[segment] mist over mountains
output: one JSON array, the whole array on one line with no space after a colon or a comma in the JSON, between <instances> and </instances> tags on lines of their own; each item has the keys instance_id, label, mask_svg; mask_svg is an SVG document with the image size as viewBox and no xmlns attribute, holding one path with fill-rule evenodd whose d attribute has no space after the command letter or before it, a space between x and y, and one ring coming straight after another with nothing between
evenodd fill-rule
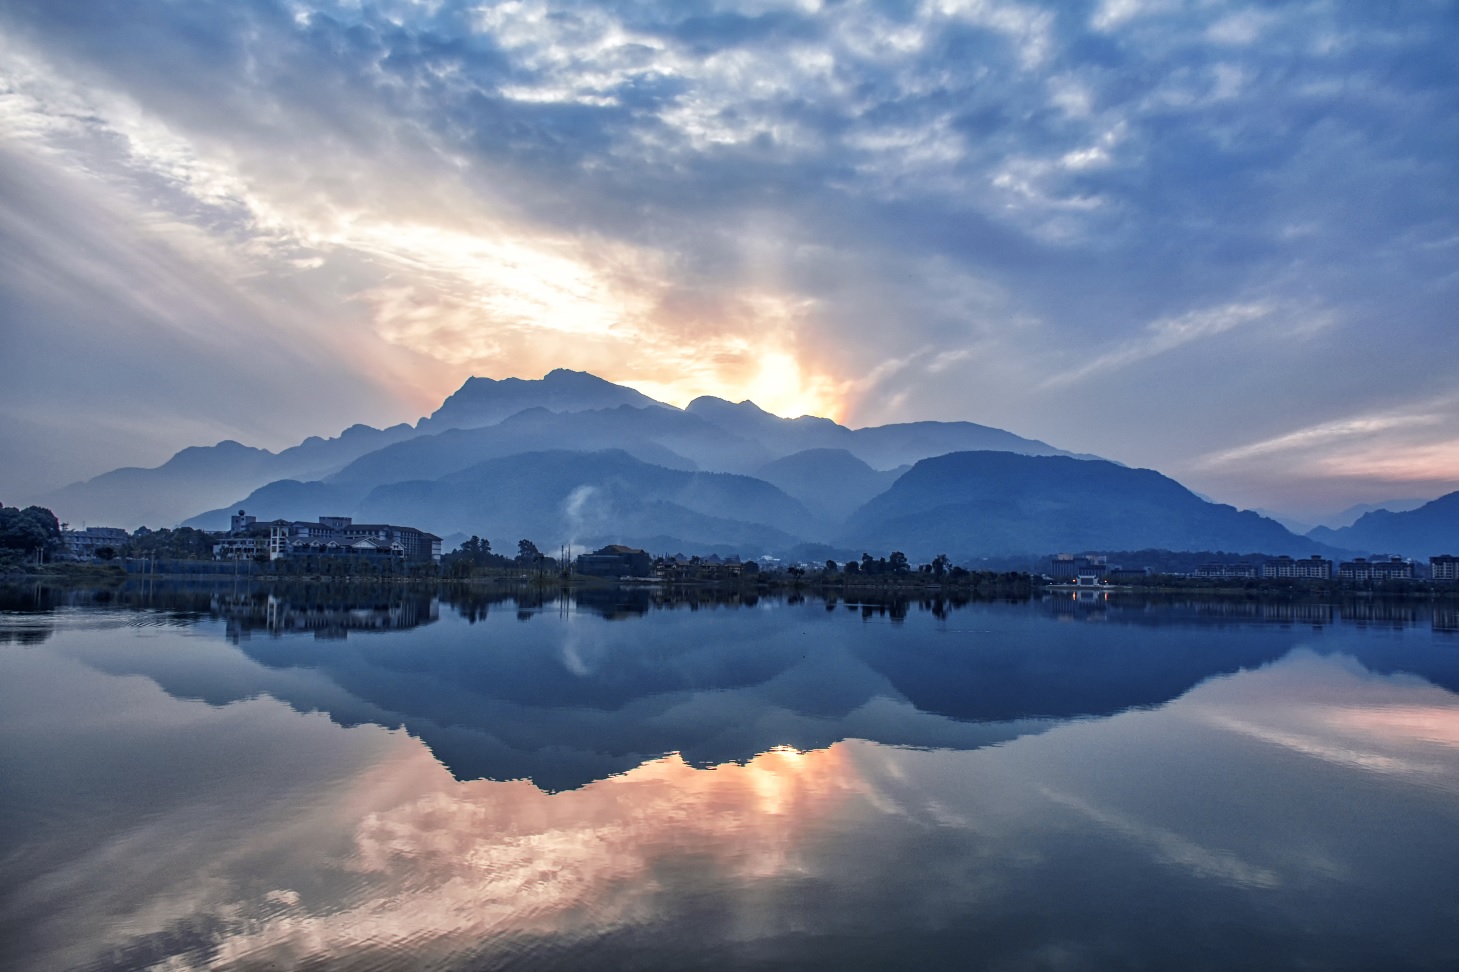
<instances>
[{"instance_id":1,"label":"mist over mountains","mask_svg":"<svg viewBox=\"0 0 1459 972\"><path fill-rule=\"evenodd\" d=\"M913 557L983 557L1084 549L1236 549L1303 555L1325 548L1257 514L1206 501L1169 478L969 422L919 422L853 429L819 417L780 418L753 405L703 396L681 410L587 373L557 370L538 380L472 378L419 423L382 430L357 425L333 439L313 438L277 454L232 442L186 449L156 469L120 469L43 498L64 519L130 527L176 523L223 530L229 513L241 507L260 519L313 519L325 513L418 526L448 539L480 534L506 549L525 536L545 547L625 542L652 550L765 554L903 550Z\"/></svg>"}]
</instances>

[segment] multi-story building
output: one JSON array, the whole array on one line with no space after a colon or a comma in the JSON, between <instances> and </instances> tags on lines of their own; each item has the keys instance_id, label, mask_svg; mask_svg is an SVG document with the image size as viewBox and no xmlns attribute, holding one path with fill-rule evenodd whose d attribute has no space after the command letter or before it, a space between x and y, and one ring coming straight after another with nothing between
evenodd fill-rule
<instances>
[{"instance_id":1,"label":"multi-story building","mask_svg":"<svg viewBox=\"0 0 1459 972\"><path fill-rule=\"evenodd\" d=\"M90 559L95 556L97 551L107 546L120 553L121 549L131 538L129 533L124 529L107 527L88 527L83 530L77 531L68 530L62 532L62 539L71 555L78 558Z\"/></svg>"},{"instance_id":2,"label":"multi-story building","mask_svg":"<svg viewBox=\"0 0 1459 972\"><path fill-rule=\"evenodd\" d=\"M1436 581L1459 581L1459 558L1448 554L1429 557L1430 570L1432 579Z\"/></svg>"},{"instance_id":3,"label":"multi-story building","mask_svg":"<svg viewBox=\"0 0 1459 972\"><path fill-rule=\"evenodd\" d=\"M223 560L250 560L268 552L268 537L245 533L240 535L231 535L218 538L212 546L214 559Z\"/></svg>"},{"instance_id":4,"label":"multi-story building","mask_svg":"<svg viewBox=\"0 0 1459 972\"><path fill-rule=\"evenodd\" d=\"M442 539L436 535L410 527L387 524L355 524L351 517L325 516L316 521L296 521L276 520L266 524L256 524L251 516L244 527L255 541L257 551L266 552L270 560L296 555L350 555L394 557L409 562L440 562ZM244 516L241 510L236 520Z\"/></svg>"},{"instance_id":5,"label":"multi-story building","mask_svg":"<svg viewBox=\"0 0 1459 972\"><path fill-rule=\"evenodd\" d=\"M1325 580L1332 579L1333 562L1315 554L1308 558L1299 560L1284 555L1262 564L1261 575L1264 578L1314 579Z\"/></svg>"},{"instance_id":6,"label":"multi-story building","mask_svg":"<svg viewBox=\"0 0 1459 972\"><path fill-rule=\"evenodd\" d=\"M1096 586L1107 581L1109 570L1106 557L1099 555L1089 555L1077 556L1070 554L1060 554L1052 558L1050 576L1059 584L1072 584L1078 586Z\"/></svg>"},{"instance_id":7,"label":"multi-story building","mask_svg":"<svg viewBox=\"0 0 1459 972\"><path fill-rule=\"evenodd\" d=\"M1260 571L1257 565L1249 563L1209 563L1197 567L1193 572L1192 576L1199 578L1218 579L1256 579L1259 575Z\"/></svg>"},{"instance_id":8,"label":"multi-story building","mask_svg":"<svg viewBox=\"0 0 1459 972\"><path fill-rule=\"evenodd\" d=\"M1088 555L1078 556L1061 552L1052 559L1050 575L1055 581L1081 583L1080 578L1092 578L1096 580L1104 578L1108 572L1107 558L1099 555Z\"/></svg>"},{"instance_id":9,"label":"multi-story building","mask_svg":"<svg viewBox=\"0 0 1459 972\"><path fill-rule=\"evenodd\" d=\"M1344 580L1365 581L1378 581L1396 579L1411 579L1413 575L1413 563L1397 556L1387 558L1356 558L1352 561L1342 562L1339 567L1339 577Z\"/></svg>"}]
</instances>

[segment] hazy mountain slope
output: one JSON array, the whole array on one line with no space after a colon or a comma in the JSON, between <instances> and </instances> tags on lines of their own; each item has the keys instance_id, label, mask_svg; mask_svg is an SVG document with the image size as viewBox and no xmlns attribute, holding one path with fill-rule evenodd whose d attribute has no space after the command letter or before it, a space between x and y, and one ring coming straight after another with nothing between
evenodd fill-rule
<instances>
[{"instance_id":1,"label":"hazy mountain slope","mask_svg":"<svg viewBox=\"0 0 1459 972\"><path fill-rule=\"evenodd\" d=\"M891 486L907 467L884 471L877 470L844 449L810 449L775 460L759 468L755 473L756 477L774 485L828 520L839 522L868 501Z\"/></svg>"},{"instance_id":2,"label":"hazy mountain slope","mask_svg":"<svg viewBox=\"0 0 1459 972\"><path fill-rule=\"evenodd\" d=\"M440 534L459 531L488 537L499 543L524 537L553 547L562 543L632 542L639 537L670 536L691 547L701 543L781 550L797 542L800 535L791 533L813 519L803 506L769 484L743 476L673 470L644 463L619 449L594 453L540 452L493 459L433 481L409 481L380 486L369 493L355 510L356 516L417 525Z\"/></svg>"},{"instance_id":3,"label":"hazy mountain slope","mask_svg":"<svg viewBox=\"0 0 1459 972\"><path fill-rule=\"evenodd\" d=\"M431 415L417 423L417 431L435 433L453 428L466 429L493 425L523 410L541 407L553 412L572 412L611 408L626 405L638 408L671 408L633 389L618 385L585 372L557 369L538 380L511 378L499 380L471 377Z\"/></svg>"},{"instance_id":4,"label":"hazy mountain slope","mask_svg":"<svg viewBox=\"0 0 1459 972\"><path fill-rule=\"evenodd\" d=\"M1351 526L1336 530L1319 527L1307 534L1310 538L1330 545L1376 553L1388 553L1423 558L1443 554L1459 554L1459 490L1440 497L1411 511L1399 512L1380 510L1366 513Z\"/></svg>"},{"instance_id":5,"label":"hazy mountain slope","mask_svg":"<svg viewBox=\"0 0 1459 972\"><path fill-rule=\"evenodd\" d=\"M78 527L84 523L133 529L141 525L156 527L170 526L200 506L214 506L224 503L272 477L267 474L275 454L228 440L211 447L190 447L179 452L161 466L153 468L124 467L40 497L36 502L55 511L59 518Z\"/></svg>"},{"instance_id":6,"label":"hazy mountain slope","mask_svg":"<svg viewBox=\"0 0 1459 972\"><path fill-rule=\"evenodd\" d=\"M383 430L356 424L334 438L311 437L276 454L228 440L211 447L188 447L160 467L119 469L48 494L35 500L69 521L127 527L169 525L204 510L218 507L270 482L285 479L315 480L329 476L367 453L422 434L441 432L456 426L475 427L493 423L525 409L540 407L562 412L627 405L677 411L637 392L585 373L557 370L539 380L471 378L416 428L404 423ZM656 461L673 461L667 454L658 456ZM539 441L532 448L551 447Z\"/></svg>"},{"instance_id":7,"label":"hazy mountain slope","mask_svg":"<svg viewBox=\"0 0 1459 972\"><path fill-rule=\"evenodd\" d=\"M766 412L750 401L734 403L712 396L703 396L690 402L685 411L736 436L760 442L770 453L767 459L815 448L845 448L849 430L829 419L810 416L788 419Z\"/></svg>"},{"instance_id":8,"label":"hazy mountain slope","mask_svg":"<svg viewBox=\"0 0 1459 972\"><path fill-rule=\"evenodd\" d=\"M328 475L362 455L416 433L404 424L382 430L358 424L331 439L312 437L277 454L228 440L209 447L184 448L160 467L118 469L86 481L68 486L42 497L39 501L75 524L112 525L130 529L140 525L170 526L201 509L219 506L271 481L293 478L317 478Z\"/></svg>"},{"instance_id":9,"label":"hazy mountain slope","mask_svg":"<svg viewBox=\"0 0 1459 972\"><path fill-rule=\"evenodd\" d=\"M551 450L597 451L616 447L648 463L685 470L705 466L715 470L737 470L763 462L767 454L757 444L736 437L696 417L666 408L637 408L625 405L618 408L559 414L538 407L515 415L494 426L419 437L364 456L332 477L332 481L380 484L419 479L435 479L490 459L528 452Z\"/></svg>"},{"instance_id":10,"label":"hazy mountain slope","mask_svg":"<svg viewBox=\"0 0 1459 972\"><path fill-rule=\"evenodd\" d=\"M333 484L316 481L279 480L258 488L236 503L203 513L184 521L182 525L207 530L225 530L229 528L231 515L241 509L261 521L277 519L298 520L316 520L323 515L351 515L369 490L350 484Z\"/></svg>"},{"instance_id":11,"label":"hazy mountain slope","mask_svg":"<svg viewBox=\"0 0 1459 972\"><path fill-rule=\"evenodd\" d=\"M1409 498L1389 500L1377 503L1364 503L1356 504L1336 513L1320 518L1316 522L1316 526L1332 530L1337 530L1354 525L1364 514L1381 511L1396 513L1412 511L1431 501L1423 498Z\"/></svg>"},{"instance_id":12,"label":"hazy mountain slope","mask_svg":"<svg viewBox=\"0 0 1459 972\"><path fill-rule=\"evenodd\" d=\"M964 452L923 460L853 515L837 542L870 550L900 549L917 558L943 552L955 557L1037 553L1060 550L1161 548L1257 550L1274 554L1308 554L1315 544L1256 514L1205 502L1178 483L1152 470L1130 469L1114 463L1059 457L1032 457L1003 452Z\"/></svg>"},{"instance_id":13,"label":"hazy mountain slope","mask_svg":"<svg viewBox=\"0 0 1459 972\"><path fill-rule=\"evenodd\" d=\"M853 431L824 418L781 419L747 402L737 404L701 397L684 412L586 373L557 370L538 380L472 378L415 428L403 424L382 430L356 425L332 440L313 437L277 454L228 441L209 448L187 448L156 469L121 469L39 498L65 520L127 527L169 525L207 510L238 505L238 498L277 480L326 481L371 487L406 480L435 479L488 459L529 451L621 449L647 462L666 467L752 474L775 459L811 450L843 450L876 469L887 469L951 451L1003 449L1030 454L1059 454L1047 444L970 423L914 423ZM843 483L842 492L820 504L817 511L834 519L867 497L866 487ZM794 464L781 472L789 482L799 475L802 495L812 495L814 471L794 471ZM854 472L859 484L867 470Z\"/></svg>"},{"instance_id":14,"label":"hazy mountain slope","mask_svg":"<svg viewBox=\"0 0 1459 972\"><path fill-rule=\"evenodd\" d=\"M1068 456L1072 454L1039 441L1025 438L1003 430L967 422L935 422L927 421L862 428L854 431L850 451L877 469L888 469L914 463L922 459L960 451L1002 451L1031 456ZM1089 455L1076 458L1097 458Z\"/></svg>"},{"instance_id":15,"label":"hazy mountain slope","mask_svg":"<svg viewBox=\"0 0 1459 972\"><path fill-rule=\"evenodd\" d=\"M1070 455L1045 443L1002 430L965 422L921 422L896 424L852 430L829 419L806 416L788 420L763 411L752 402L733 403L707 395L691 402L684 411L710 422L735 435L760 442L776 458L814 449L846 450L876 469L889 469L955 451L998 450L1031 455Z\"/></svg>"}]
</instances>

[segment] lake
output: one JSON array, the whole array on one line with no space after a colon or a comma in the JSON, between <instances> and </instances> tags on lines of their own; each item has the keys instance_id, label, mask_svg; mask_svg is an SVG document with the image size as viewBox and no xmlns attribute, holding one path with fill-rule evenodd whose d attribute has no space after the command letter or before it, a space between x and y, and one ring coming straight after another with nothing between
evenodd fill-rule
<instances>
[{"instance_id":1,"label":"lake","mask_svg":"<svg viewBox=\"0 0 1459 972\"><path fill-rule=\"evenodd\" d=\"M1019 602L680 597L645 589L506 595L326 588L139 588L111 592L11 589L0 596L0 965L20 969L1274 969L1456 969L1459 956L1459 610L1424 603L1362 599L1333 603L1060 596Z\"/></svg>"}]
</instances>

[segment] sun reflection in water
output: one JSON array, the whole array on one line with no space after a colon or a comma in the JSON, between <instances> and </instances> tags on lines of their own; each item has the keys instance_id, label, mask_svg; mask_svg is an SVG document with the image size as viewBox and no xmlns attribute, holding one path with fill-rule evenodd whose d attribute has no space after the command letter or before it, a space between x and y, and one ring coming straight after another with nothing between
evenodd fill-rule
<instances>
[{"instance_id":1,"label":"sun reflection in water","mask_svg":"<svg viewBox=\"0 0 1459 972\"><path fill-rule=\"evenodd\" d=\"M222 964L264 960L294 963L319 955L368 950L392 953L408 948L448 953L474 940L600 934L650 919L659 890L658 873L688 866L731 883L766 882L803 872L797 855L806 835L867 787L844 743L826 749L805 752L781 745L748 761L698 770L675 753L647 762L626 773L570 791L549 794L527 781L456 781L423 749L408 748L361 778L340 810L357 820L353 852L343 864L359 881L360 893L349 905L320 912L286 888L271 892L271 905L287 914L228 939L221 950Z\"/></svg>"}]
</instances>

